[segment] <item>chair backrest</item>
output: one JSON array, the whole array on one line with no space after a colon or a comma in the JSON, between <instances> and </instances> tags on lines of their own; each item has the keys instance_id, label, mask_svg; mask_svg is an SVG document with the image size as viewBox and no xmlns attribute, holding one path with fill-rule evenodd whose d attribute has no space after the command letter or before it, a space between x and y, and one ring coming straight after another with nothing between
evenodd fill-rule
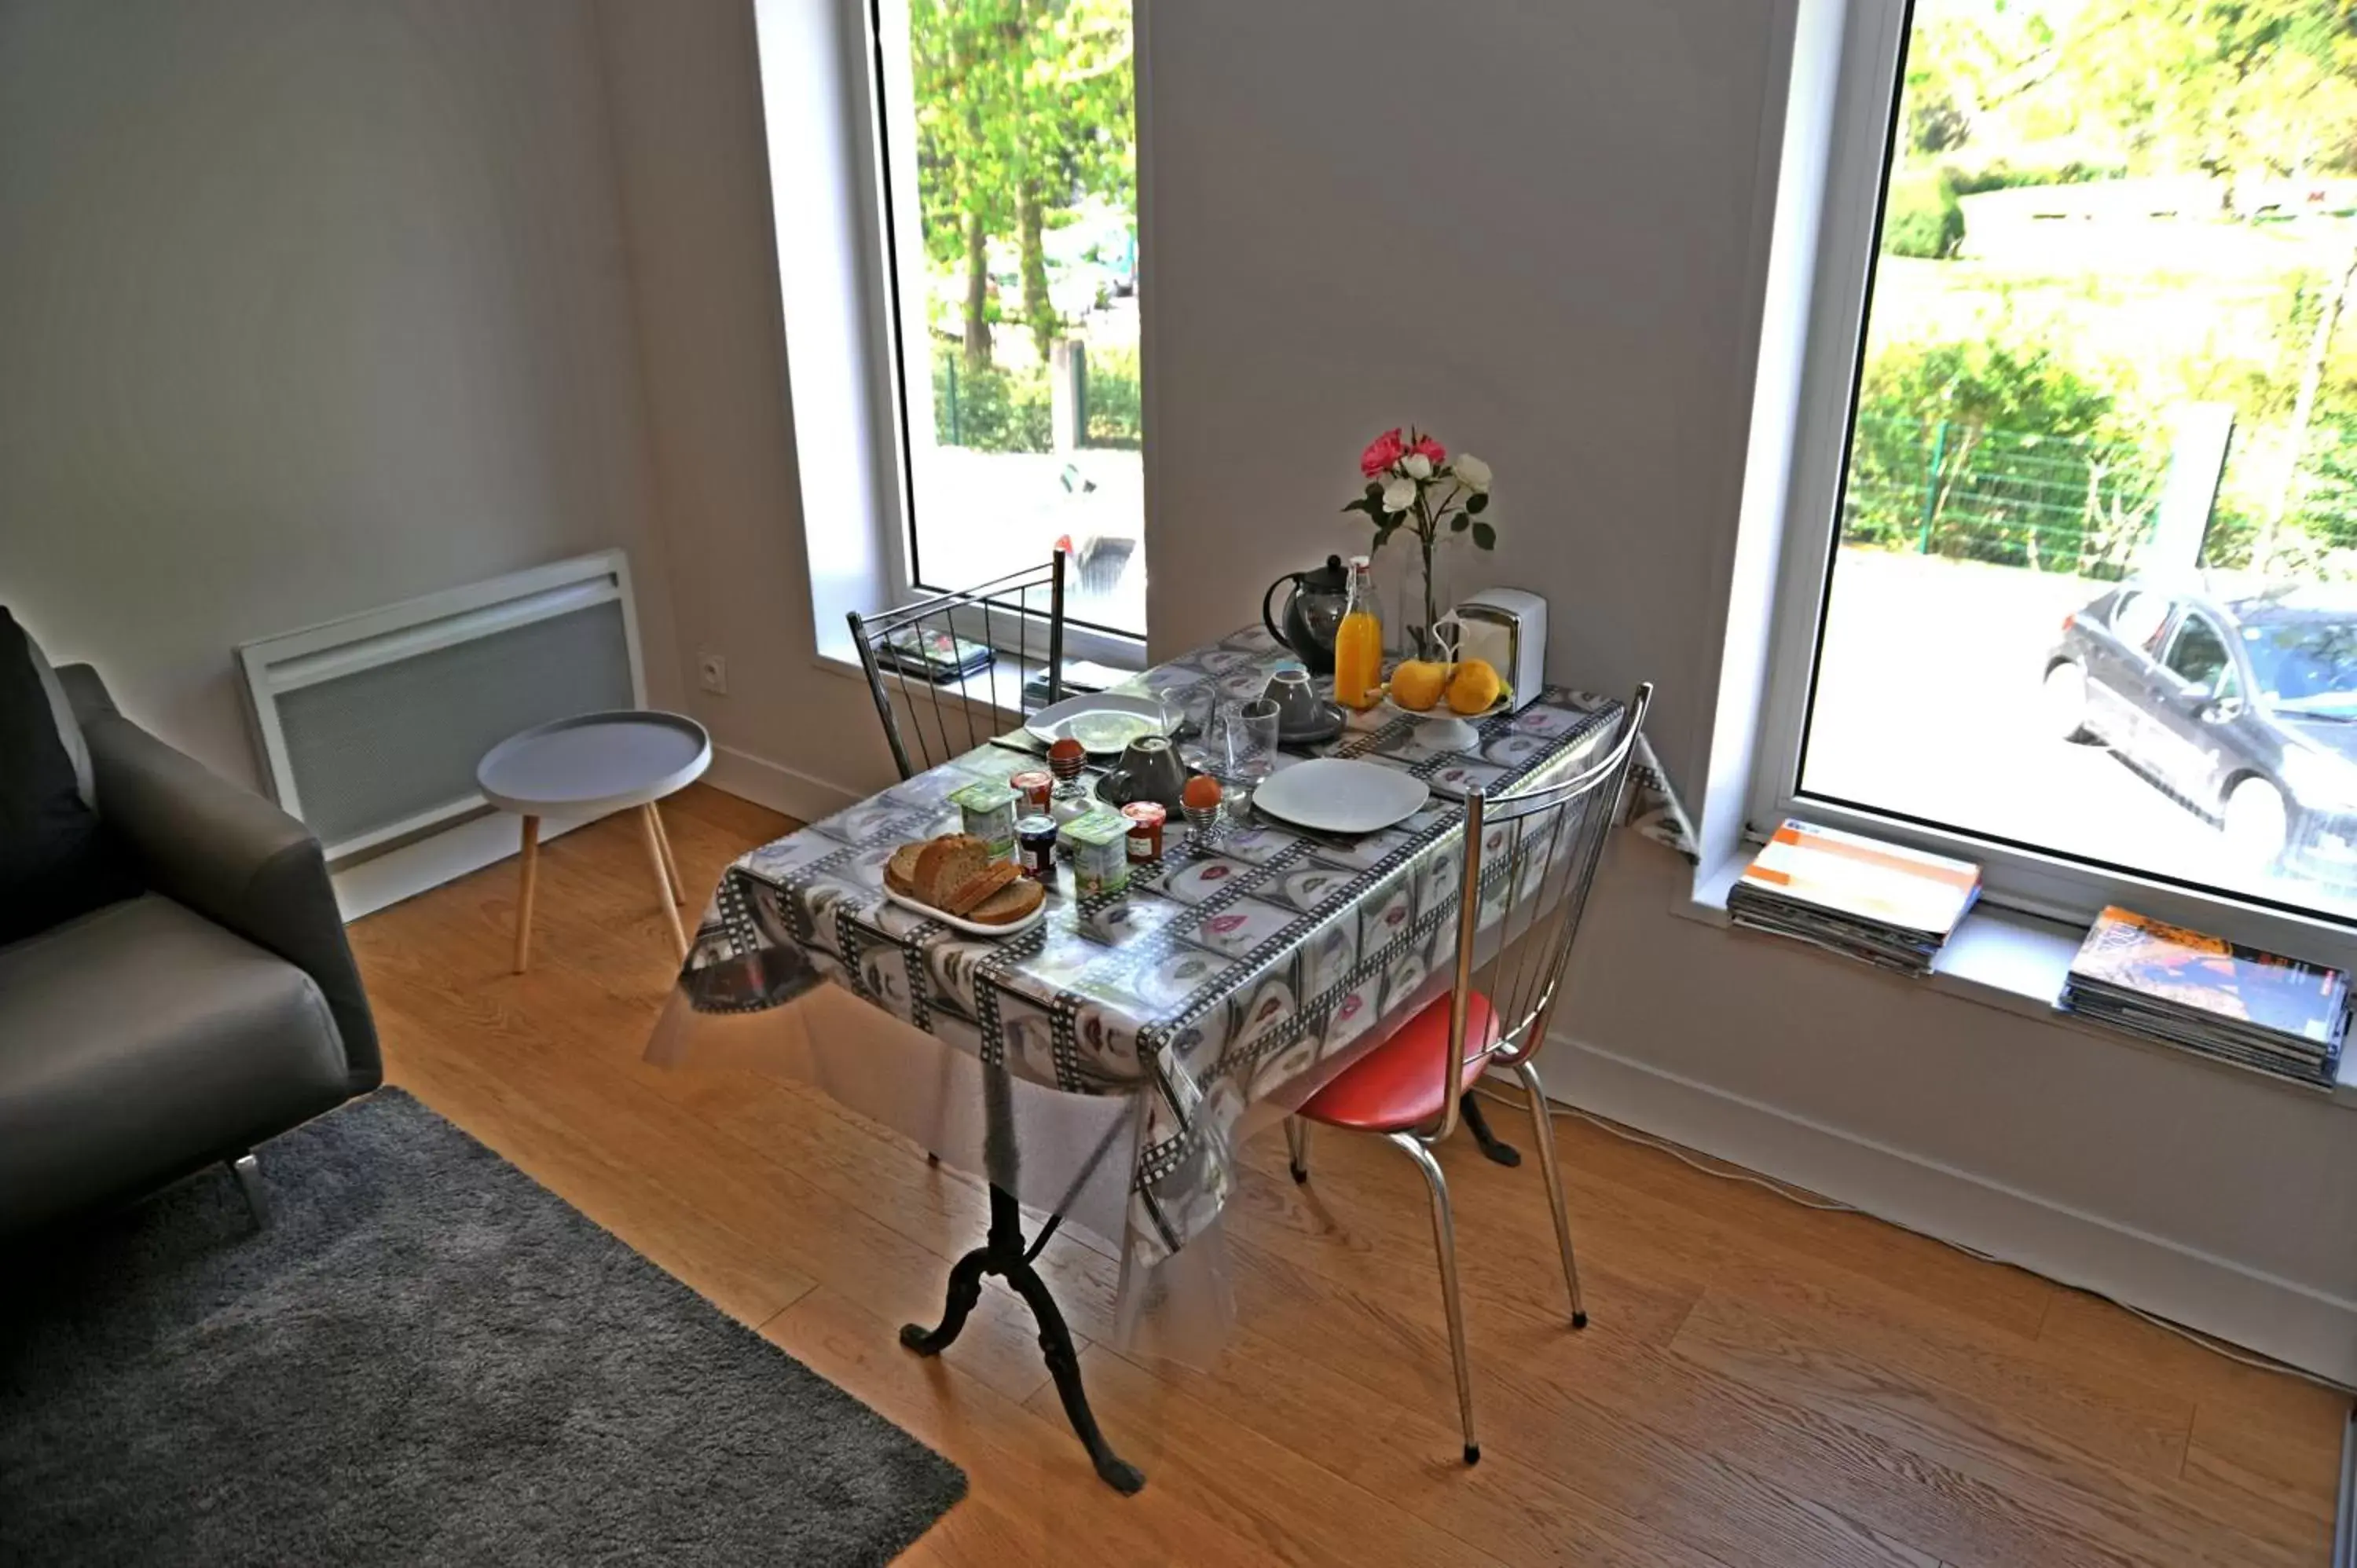
<instances>
[{"instance_id":1,"label":"chair backrest","mask_svg":"<svg viewBox=\"0 0 2357 1568\"><path fill-rule=\"evenodd\" d=\"M1066 555L1059 549L1047 563L963 590L936 594L907 606L868 617L854 611L847 618L877 709L903 780L986 743L1007 728L1009 721L1062 698ZM991 656L985 667L963 675L956 671L986 649ZM1043 676L1043 700L1025 702L1026 682Z\"/></svg>"},{"instance_id":2,"label":"chair backrest","mask_svg":"<svg viewBox=\"0 0 2357 1568\"><path fill-rule=\"evenodd\" d=\"M1479 789L1467 794L1460 897L1455 937L1448 1053L1436 1066L1448 1076L1442 1097L1446 1109L1436 1139L1454 1131L1463 1068L1482 1057L1512 1064L1536 1052L1543 1042L1602 849L1618 817L1633 752L1653 692L1650 682L1638 686L1605 753L1572 778L1487 798Z\"/></svg>"}]
</instances>

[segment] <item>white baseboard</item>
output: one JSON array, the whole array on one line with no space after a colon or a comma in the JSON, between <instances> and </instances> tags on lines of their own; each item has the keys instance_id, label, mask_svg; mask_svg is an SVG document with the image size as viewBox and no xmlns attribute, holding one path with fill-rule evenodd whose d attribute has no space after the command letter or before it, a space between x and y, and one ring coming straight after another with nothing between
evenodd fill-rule
<instances>
[{"instance_id":1,"label":"white baseboard","mask_svg":"<svg viewBox=\"0 0 2357 1568\"><path fill-rule=\"evenodd\" d=\"M718 789L808 823L856 804L863 796L836 784L734 748L716 744L712 763L703 781Z\"/></svg>"},{"instance_id":2,"label":"white baseboard","mask_svg":"<svg viewBox=\"0 0 2357 1568\"><path fill-rule=\"evenodd\" d=\"M331 880L342 918L347 923L518 854L520 846L520 818L503 811L490 811L401 847L332 872ZM543 843L597 819L543 818L539 835Z\"/></svg>"},{"instance_id":3,"label":"white baseboard","mask_svg":"<svg viewBox=\"0 0 2357 1568\"><path fill-rule=\"evenodd\" d=\"M1551 1098L1856 1207L1878 1218L1994 1255L2054 1280L2093 1291L2344 1384L2357 1383L2357 1304L2071 1207L1559 1035L1544 1060Z\"/></svg>"}]
</instances>

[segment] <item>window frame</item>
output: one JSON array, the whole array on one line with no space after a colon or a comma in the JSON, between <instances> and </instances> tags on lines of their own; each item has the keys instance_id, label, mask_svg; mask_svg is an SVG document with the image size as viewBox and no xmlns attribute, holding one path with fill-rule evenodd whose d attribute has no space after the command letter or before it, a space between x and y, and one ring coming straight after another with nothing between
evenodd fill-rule
<instances>
[{"instance_id":1,"label":"window frame","mask_svg":"<svg viewBox=\"0 0 2357 1568\"><path fill-rule=\"evenodd\" d=\"M881 489L891 502L877 519L878 553L888 573L892 606L906 604L931 594L961 591L972 584L923 584L919 578L914 443L920 413L929 426L931 418L930 340L920 332L912 342L904 323L926 320L921 272L913 283L899 267L899 234L922 232L911 71L889 64L887 39L909 36L908 0L838 0L861 49L865 93L854 135L866 143L865 166L872 171L865 263L871 279L870 385L890 447L879 459L888 470ZM1064 656L1135 671L1147 667L1147 633L1128 633L1072 617L1068 576ZM1137 235L1141 315L1140 374L1151 360L1143 293L1147 274L1144 120L1134 102L1138 126ZM1144 38L1137 0L1133 0L1133 93L1144 97ZM1044 643L1046 617L1037 616L1015 635ZM1042 563L1017 559L999 564L1002 575ZM1016 639L1003 636L991 639L1009 651L1020 651ZM1141 424L1150 421L1151 395L1142 398ZM1146 517L1140 517L1140 549L1147 548Z\"/></svg>"},{"instance_id":2,"label":"window frame","mask_svg":"<svg viewBox=\"0 0 2357 1568\"><path fill-rule=\"evenodd\" d=\"M1840 6L1841 32L1810 282L1805 338L1772 605L1767 677L1744 811L1745 836L1757 843L1786 817L1797 817L1976 861L1984 866L1984 900L1995 906L2084 926L2106 905L2120 904L2160 918L2317 962L2349 965L2357 919L2337 918L2264 897L2196 887L2134 867L2083 859L1890 810L1801 793L1799 780L1814 689L1818 649L1830 595L1885 199L1889 163L1900 125L1906 49L1915 0L1832 0Z\"/></svg>"}]
</instances>

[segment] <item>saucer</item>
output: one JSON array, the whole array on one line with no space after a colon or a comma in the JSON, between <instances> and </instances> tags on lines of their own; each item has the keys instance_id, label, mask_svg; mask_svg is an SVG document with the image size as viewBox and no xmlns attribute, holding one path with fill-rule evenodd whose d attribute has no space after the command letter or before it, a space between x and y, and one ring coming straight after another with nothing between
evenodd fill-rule
<instances>
[{"instance_id":1,"label":"saucer","mask_svg":"<svg viewBox=\"0 0 2357 1568\"><path fill-rule=\"evenodd\" d=\"M1281 719L1278 738L1280 746L1295 746L1319 744L1334 738L1341 733L1347 721L1348 714L1340 705L1332 702L1322 702L1318 704L1321 716L1318 721L1297 729L1289 729L1283 726Z\"/></svg>"}]
</instances>

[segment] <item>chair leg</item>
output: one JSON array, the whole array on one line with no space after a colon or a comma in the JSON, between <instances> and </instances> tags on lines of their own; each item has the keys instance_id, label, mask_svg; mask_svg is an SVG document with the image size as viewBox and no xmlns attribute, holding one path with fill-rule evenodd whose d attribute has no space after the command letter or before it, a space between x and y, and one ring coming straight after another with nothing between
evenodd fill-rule
<instances>
[{"instance_id":1,"label":"chair leg","mask_svg":"<svg viewBox=\"0 0 2357 1568\"><path fill-rule=\"evenodd\" d=\"M1300 1116L1288 1116L1285 1123L1288 1148L1288 1160L1290 1174L1297 1184L1306 1184L1308 1178L1308 1158L1311 1123Z\"/></svg>"},{"instance_id":2,"label":"chair leg","mask_svg":"<svg viewBox=\"0 0 2357 1568\"><path fill-rule=\"evenodd\" d=\"M1526 1058L1514 1065L1528 1095L1541 1165L1551 1208L1571 1305L1571 1326L1576 1329L1585 1327L1587 1319L1583 1305L1573 1240L1568 1222L1566 1193L1558 1164L1548 1101L1534 1061Z\"/></svg>"},{"instance_id":3,"label":"chair leg","mask_svg":"<svg viewBox=\"0 0 2357 1568\"><path fill-rule=\"evenodd\" d=\"M227 1162L258 1230L267 1228L270 1221L270 1208L268 1195L261 1176L256 1157L250 1151Z\"/></svg>"},{"instance_id":4,"label":"chair leg","mask_svg":"<svg viewBox=\"0 0 2357 1568\"><path fill-rule=\"evenodd\" d=\"M1470 1378L1454 1239L1453 1217L1444 1174L1429 1150L1410 1133L1390 1133L1390 1140L1408 1154L1424 1174L1430 1190L1432 1219L1451 1348L1464 1441L1463 1457L1467 1465L1478 1463L1480 1454L1474 1429Z\"/></svg>"}]
</instances>

